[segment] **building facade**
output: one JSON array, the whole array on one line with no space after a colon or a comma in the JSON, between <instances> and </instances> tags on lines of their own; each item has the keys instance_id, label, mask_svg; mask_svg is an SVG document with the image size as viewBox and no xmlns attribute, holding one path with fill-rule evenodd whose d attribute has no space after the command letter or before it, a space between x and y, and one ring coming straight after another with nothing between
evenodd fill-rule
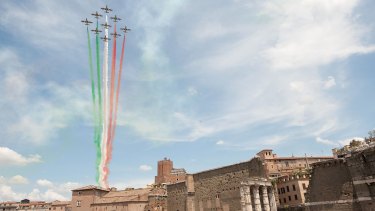
<instances>
[{"instance_id":1,"label":"building facade","mask_svg":"<svg viewBox=\"0 0 375 211\"><path fill-rule=\"evenodd\" d=\"M308 169L311 169L311 164L322 161L329 160L333 159L333 156L313 156L297 157L293 156L287 157L278 157L277 154L274 154L272 149L265 149L256 154L261 158L265 165L266 174L270 178L277 178L281 176L285 176L294 174L300 172L304 172Z\"/></svg>"},{"instance_id":2,"label":"building facade","mask_svg":"<svg viewBox=\"0 0 375 211\"><path fill-rule=\"evenodd\" d=\"M164 160L158 161L157 177L156 175L155 178L155 184L164 184L175 183L183 181L185 178L186 173L185 169L181 168L180 169L174 168L173 167L173 161L169 160L171 159L164 158Z\"/></svg>"},{"instance_id":3,"label":"building facade","mask_svg":"<svg viewBox=\"0 0 375 211\"><path fill-rule=\"evenodd\" d=\"M307 174L300 174L284 176L277 178L277 190L279 203L280 207L293 207L298 206L305 203L305 199L307 190L309 184L309 180L310 174L305 173Z\"/></svg>"},{"instance_id":4,"label":"building facade","mask_svg":"<svg viewBox=\"0 0 375 211\"><path fill-rule=\"evenodd\" d=\"M268 210L276 210L276 204L273 186L270 181L266 177L262 163L259 158L255 158L249 161L205 171L194 174L190 174L186 176L185 181L179 183L167 185L168 199L168 210L179 211L197 211L220 210L224 211L239 210L253 211Z\"/></svg>"},{"instance_id":5,"label":"building facade","mask_svg":"<svg viewBox=\"0 0 375 211\"><path fill-rule=\"evenodd\" d=\"M88 211L144 211L155 210L166 211L166 189L162 186L152 186L145 188L133 189L135 188L128 188L124 190L117 190L116 188L106 189L94 186L88 186L72 190L71 210Z\"/></svg>"}]
</instances>

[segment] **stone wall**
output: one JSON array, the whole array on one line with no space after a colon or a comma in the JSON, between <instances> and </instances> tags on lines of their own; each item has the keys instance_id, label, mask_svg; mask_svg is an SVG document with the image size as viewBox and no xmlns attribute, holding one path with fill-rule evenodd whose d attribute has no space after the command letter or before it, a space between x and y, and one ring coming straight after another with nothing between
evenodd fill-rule
<instances>
[{"instance_id":1,"label":"stone wall","mask_svg":"<svg viewBox=\"0 0 375 211\"><path fill-rule=\"evenodd\" d=\"M345 158L322 162L314 164L308 192L307 206L305 210L312 210L310 211L321 210L375 210L375 148L373 147L362 151L353 153L349 156Z\"/></svg>"},{"instance_id":2,"label":"stone wall","mask_svg":"<svg viewBox=\"0 0 375 211\"><path fill-rule=\"evenodd\" d=\"M375 210L375 199L374 201L375 193L375 146L366 150L359 152L353 153L351 157L347 158L347 165L352 178L356 199L358 203L362 210Z\"/></svg>"},{"instance_id":3,"label":"stone wall","mask_svg":"<svg viewBox=\"0 0 375 211\"><path fill-rule=\"evenodd\" d=\"M195 210L209 210L213 209L232 210L241 210L241 204L240 187L242 182L252 177L265 177L264 169L262 163L259 158L255 158L249 161L232 165L210 170L201 172L193 175L194 180L195 196L194 200L195 206Z\"/></svg>"},{"instance_id":4,"label":"stone wall","mask_svg":"<svg viewBox=\"0 0 375 211\"><path fill-rule=\"evenodd\" d=\"M262 162L259 158L255 158L249 161L214 169L209 170L190 175L187 175L185 182L173 184L167 186L168 198L168 210L173 211L180 210L195 210L199 211L214 210L221 210L225 211L234 210L241 210L241 197L240 192L241 182L246 181L252 177L266 177Z\"/></svg>"},{"instance_id":5,"label":"stone wall","mask_svg":"<svg viewBox=\"0 0 375 211\"><path fill-rule=\"evenodd\" d=\"M168 195L167 202L167 206L169 211L184 211L188 209L186 209L187 197L187 186L186 181L182 182L169 185L167 185L167 191Z\"/></svg>"}]
</instances>

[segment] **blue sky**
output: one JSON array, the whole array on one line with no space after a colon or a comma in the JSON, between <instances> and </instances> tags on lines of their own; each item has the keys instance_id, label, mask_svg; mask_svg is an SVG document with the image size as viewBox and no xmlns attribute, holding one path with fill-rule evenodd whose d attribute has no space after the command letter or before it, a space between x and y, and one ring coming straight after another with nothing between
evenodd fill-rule
<instances>
[{"instance_id":1,"label":"blue sky","mask_svg":"<svg viewBox=\"0 0 375 211\"><path fill-rule=\"evenodd\" d=\"M355 137L365 137L374 126L375 104L372 92L375 88L375 62L374 15L375 2L368 0L317 0L247 1L243 0L217 1L168 0L162 1L49 1L45 0L27 1L3 1L0 6L0 100L0 136L0 200L18 200L25 197L37 200L70 199L70 188L95 183L95 150L93 139L88 62L85 28L79 21L106 4L132 29L127 38L125 61L120 100L120 109L109 180L110 185L118 187L140 187L152 182L156 172L156 161L166 157L172 158L176 167L183 167L191 173L249 159L262 149L270 148L280 155L330 155L332 148L340 146Z\"/></svg>"}]
</instances>

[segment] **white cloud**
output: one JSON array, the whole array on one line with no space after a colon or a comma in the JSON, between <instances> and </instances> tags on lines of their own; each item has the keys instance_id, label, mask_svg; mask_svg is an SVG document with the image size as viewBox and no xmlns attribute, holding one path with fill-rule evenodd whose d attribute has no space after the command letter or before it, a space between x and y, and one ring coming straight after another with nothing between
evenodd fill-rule
<instances>
[{"instance_id":1,"label":"white cloud","mask_svg":"<svg viewBox=\"0 0 375 211\"><path fill-rule=\"evenodd\" d=\"M147 29L159 35L155 39L152 34L140 40L149 48L142 48L143 55L157 55L163 58L157 61L162 68L145 68L144 72L153 74L153 81L149 83L151 89L137 95L145 94L156 103L137 102L133 106L129 105L124 117L129 122L120 124L128 126L144 138L159 141L193 141L233 130L250 131L260 125L266 124L278 128L279 133L293 139L292 134L297 133L301 137L312 137L323 136L343 128L338 114L342 108L343 102L325 90L335 87L339 74L332 74L327 78L323 78L324 66L347 58L353 55L372 52L375 47L364 42L368 32L367 27L359 22L355 11L358 1L344 1L327 2L322 0L314 1L308 0L296 2L291 0L281 2L257 2L250 4L244 0L226 4L224 8L209 4L192 4L184 2L183 11L175 16L174 23L168 31L180 35L187 35L182 38L170 39L173 45L178 44L183 50L176 53L186 55L188 59L177 64L173 63L174 55L164 52L159 54L165 41L162 38L167 21ZM180 87L165 77L175 65L179 66L176 81L188 78L193 87L192 94L199 89L199 96L192 98L183 98L172 92ZM162 18L163 6L151 14L152 9L146 7L140 17L139 21ZM214 12L206 15L204 20L192 15L188 22L184 18L186 14L195 14L197 8L204 10L210 6ZM282 140L283 135L278 138L268 140L268 145L279 144ZM258 139L267 140L269 134L262 134ZM139 23L139 27L144 28L148 23ZM153 64L150 59L146 64Z\"/></svg>"},{"instance_id":2,"label":"white cloud","mask_svg":"<svg viewBox=\"0 0 375 211\"><path fill-rule=\"evenodd\" d=\"M270 146L276 146L280 144L280 143L288 138L287 136L272 136L265 139L265 140L261 142L263 144L261 145Z\"/></svg>"},{"instance_id":3,"label":"white cloud","mask_svg":"<svg viewBox=\"0 0 375 211\"><path fill-rule=\"evenodd\" d=\"M326 145L337 146L338 146L338 143L331 141L327 139L323 139L319 137L317 137L316 140L316 142L321 143Z\"/></svg>"},{"instance_id":4,"label":"white cloud","mask_svg":"<svg viewBox=\"0 0 375 211\"><path fill-rule=\"evenodd\" d=\"M0 199L3 201L18 201L26 197L26 194L21 194L14 192L11 186L5 185L0 185Z\"/></svg>"},{"instance_id":5,"label":"white cloud","mask_svg":"<svg viewBox=\"0 0 375 211\"><path fill-rule=\"evenodd\" d=\"M22 199L27 198L31 200L40 200L50 202L56 200L64 201L71 199L71 190L77 188L81 186L81 184L73 182L68 182L59 184L55 184L49 180L43 179L37 180L36 184L40 186L39 188L35 188L30 192L18 192L14 190L11 186L7 184L20 184L29 181L21 176L17 175L7 181L5 178L0 176L5 182L0 182L0 200L6 200L19 201Z\"/></svg>"},{"instance_id":6,"label":"white cloud","mask_svg":"<svg viewBox=\"0 0 375 211\"><path fill-rule=\"evenodd\" d=\"M280 69L303 69L304 67L324 65L336 60L340 60L348 57L354 54L365 54L375 50L375 46L366 46L362 44L360 39L366 31L364 27L356 23L353 11L358 3L358 0L344 1L329 1L319 0L313 1L308 0L296 2L292 1L276 2L266 2L263 9L273 18L282 18L283 22L277 26L278 30L279 38L273 47L265 51L267 56L275 68Z\"/></svg>"},{"instance_id":7,"label":"white cloud","mask_svg":"<svg viewBox=\"0 0 375 211\"><path fill-rule=\"evenodd\" d=\"M148 165L142 165L138 168L142 171L151 171L152 169L152 167Z\"/></svg>"},{"instance_id":8,"label":"white cloud","mask_svg":"<svg viewBox=\"0 0 375 211\"><path fill-rule=\"evenodd\" d=\"M334 77L330 76L329 76L327 81L324 82L324 87L325 89L329 89L337 84L336 83L336 82Z\"/></svg>"},{"instance_id":9,"label":"white cloud","mask_svg":"<svg viewBox=\"0 0 375 211\"><path fill-rule=\"evenodd\" d=\"M0 185L5 184L6 184L6 178L4 176L0 176Z\"/></svg>"},{"instance_id":10,"label":"white cloud","mask_svg":"<svg viewBox=\"0 0 375 211\"><path fill-rule=\"evenodd\" d=\"M0 165L25 165L33 163L37 163L41 162L41 156L37 154L34 155L24 156L6 147L0 147Z\"/></svg>"},{"instance_id":11,"label":"white cloud","mask_svg":"<svg viewBox=\"0 0 375 211\"><path fill-rule=\"evenodd\" d=\"M48 180L44 179L40 179L36 181L38 182L37 183L39 186L51 188L54 186L52 182Z\"/></svg>"},{"instance_id":12,"label":"white cloud","mask_svg":"<svg viewBox=\"0 0 375 211\"><path fill-rule=\"evenodd\" d=\"M191 96L197 95L198 93L199 92L195 89L197 88L191 87L189 87L188 90L188 94Z\"/></svg>"},{"instance_id":13,"label":"white cloud","mask_svg":"<svg viewBox=\"0 0 375 211\"><path fill-rule=\"evenodd\" d=\"M59 130L68 126L73 119L79 117L89 120L91 119L90 110L92 107L88 98L89 87L79 82L73 82L67 86L60 85L54 82L34 83L33 82L35 76L28 66L21 63L17 55L14 51L7 49L3 49L4 51L0 51L0 65L4 66L4 72L0 74L2 76L0 90L5 95L0 100L0 108L4 111L0 115L0 126L5 129L0 132L7 136L7 140L20 141L25 141L36 144L41 144L56 137Z\"/></svg>"},{"instance_id":14,"label":"white cloud","mask_svg":"<svg viewBox=\"0 0 375 211\"><path fill-rule=\"evenodd\" d=\"M216 145L224 145L226 143L222 140L220 140L216 142Z\"/></svg>"},{"instance_id":15,"label":"white cloud","mask_svg":"<svg viewBox=\"0 0 375 211\"><path fill-rule=\"evenodd\" d=\"M364 141L364 138L360 137L354 137L350 138L338 141L341 145L349 145L352 140L360 141Z\"/></svg>"},{"instance_id":16,"label":"white cloud","mask_svg":"<svg viewBox=\"0 0 375 211\"><path fill-rule=\"evenodd\" d=\"M28 179L20 175L16 175L16 176L11 177L8 182L10 183L8 184L27 184L29 183Z\"/></svg>"},{"instance_id":17,"label":"white cloud","mask_svg":"<svg viewBox=\"0 0 375 211\"><path fill-rule=\"evenodd\" d=\"M0 7L1 12L0 15L0 21L3 29L7 31L17 38L26 40L29 43L34 44L35 47L43 49L48 48L57 51L68 48L72 49L80 44L78 39L80 31L78 27L83 26L79 24L72 24L74 21L81 20L82 11L86 11L90 8L87 3L69 4L62 4L58 2L54 2L42 0L38 0L33 4L26 4L22 6L13 2L4 2ZM70 15L68 17L64 11L70 11ZM61 31L65 31L65 33L61 33ZM14 24L16 22L19 24Z\"/></svg>"},{"instance_id":18,"label":"white cloud","mask_svg":"<svg viewBox=\"0 0 375 211\"><path fill-rule=\"evenodd\" d=\"M347 145L349 145L352 140L360 141L364 141L364 138L358 137L354 137L342 140L336 141L332 141L327 139L323 139L319 137L317 137L316 140L316 142L337 147Z\"/></svg>"}]
</instances>

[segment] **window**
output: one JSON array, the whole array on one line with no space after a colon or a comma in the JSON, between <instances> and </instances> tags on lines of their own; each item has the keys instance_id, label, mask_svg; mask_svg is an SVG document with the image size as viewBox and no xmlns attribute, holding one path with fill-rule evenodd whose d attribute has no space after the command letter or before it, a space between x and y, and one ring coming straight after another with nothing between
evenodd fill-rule
<instances>
[{"instance_id":1,"label":"window","mask_svg":"<svg viewBox=\"0 0 375 211\"><path fill-rule=\"evenodd\" d=\"M293 195L295 196L295 200L299 200L298 199L297 195Z\"/></svg>"},{"instance_id":2,"label":"window","mask_svg":"<svg viewBox=\"0 0 375 211\"><path fill-rule=\"evenodd\" d=\"M291 201L291 196L288 196L289 201Z\"/></svg>"},{"instance_id":3,"label":"window","mask_svg":"<svg viewBox=\"0 0 375 211\"><path fill-rule=\"evenodd\" d=\"M78 208L79 207L81 206L81 201L78 200L76 204Z\"/></svg>"},{"instance_id":4,"label":"window","mask_svg":"<svg viewBox=\"0 0 375 211\"><path fill-rule=\"evenodd\" d=\"M289 186L286 186L287 190L287 192L291 191L289 190Z\"/></svg>"},{"instance_id":5,"label":"window","mask_svg":"<svg viewBox=\"0 0 375 211\"><path fill-rule=\"evenodd\" d=\"M280 189L278 189L278 193L280 196Z\"/></svg>"},{"instance_id":6,"label":"window","mask_svg":"<svg viewBox=\"0 0 375 211\"><path fill-rule=\"evenodd\" d=\"M296 191L296 188L294 184L293 187L293 191Z\"/></svg>"},{"instance_id":7,"label":"window","mask_svg":"<svg viewBox=\"0 0 375 211\"><path fill-rule=\"evenodd\" d=\"M284 198L284 203L286 203L286 198Z\"/></svg>"},{"instance_id":8,"label":"window","mask_svg":"<svg viewBox=\"0 0 375 211\"><path fill-rule=\"evenodd\" d=\"M306 190L307 188L305 183L302 183L303 189Z\"/></svg>"}]
</instances>

